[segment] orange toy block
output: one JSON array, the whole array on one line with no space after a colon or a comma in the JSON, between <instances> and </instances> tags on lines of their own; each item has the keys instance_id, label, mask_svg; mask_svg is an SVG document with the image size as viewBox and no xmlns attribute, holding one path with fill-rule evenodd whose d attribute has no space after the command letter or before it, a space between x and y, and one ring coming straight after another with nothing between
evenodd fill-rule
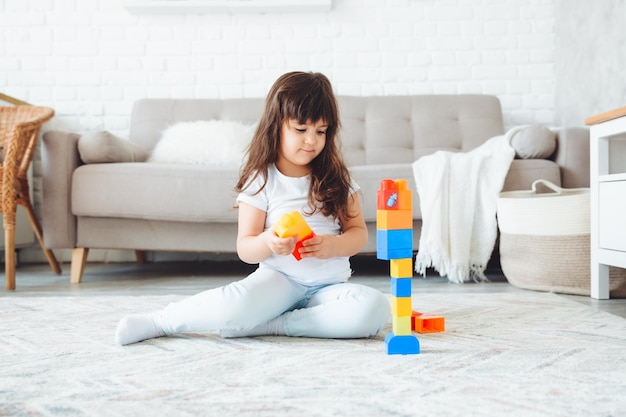
<instances>
[{"instance_id":1,"label":"orange toy block","mask_svg":"<svg viewBox=\"0 0 626 417\"><path fill-rule=\"evenodd\" d=\"M445 317L413 311L411 317L411 326L413 330L419 333L426 333L441 332L445 331Z\"/></svg>"},{"instance_id":2,"label":"orange toy block","mask_svg":"<svg viewBox=\"0 0 626 417\"><path fill-rule=\"evenodd\" d=\"M408 186L408 181L405 179L399 179L395 181L396 187L398 191L399 197L399 201L398 210L408 210L412 212L412 193ZM410 227L412 228L412 222Z\"/></svg>"},{"instance_id":3,"label":"orange toy block","mask_svg":"<svg viewBox=\"0 0 626 417\"><path fill-rule=\"evenodd\" d=\"M376 219L377 229L394 230L409 229L413 229L413 213L409 210L377 210L377 221Z\"/></svg>"},{"instance_id":4,"label":"orange toy block","mask_svg":"<svg viewBox=\"0 0 626 417\"><path fill-rule=\"evenodd\" d=\"M284 214L275 225L274 228L276 235L282 238L298 236L298 241L292 254L298 261L302 259L299 250L302 246L302 242L315 236L315 234L298 211L294 211L290 213Z\"/></svg>"}]
</instances>

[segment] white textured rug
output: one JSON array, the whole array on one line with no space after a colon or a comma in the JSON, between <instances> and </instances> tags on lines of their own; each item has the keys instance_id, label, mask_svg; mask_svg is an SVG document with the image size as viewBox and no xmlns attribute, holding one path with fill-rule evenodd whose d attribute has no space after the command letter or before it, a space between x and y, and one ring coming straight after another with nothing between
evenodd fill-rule
<instances>
[{"instance_id":1,"label":"white textured rug","mask_svg":"<svg viewBox=\"0 0 626 417\"><path fill-rule=\"evenodd\" d=\"M280 416L487 416L614 417L626 415L626 320L551 294L525 292L519 293L417 295L412 299L417 310L445 315L447 330L443 333L419 335L422 354L410 356L385 355L383 333L369 340L325 340L276 337L224 339L212 334L195 334L159 339L127 347L113 346L112 339L117 320L124 314L155 309L180 297L174 296L102 296L84 297L0 298L0 416Z\"/></svg>"}]
</instances>

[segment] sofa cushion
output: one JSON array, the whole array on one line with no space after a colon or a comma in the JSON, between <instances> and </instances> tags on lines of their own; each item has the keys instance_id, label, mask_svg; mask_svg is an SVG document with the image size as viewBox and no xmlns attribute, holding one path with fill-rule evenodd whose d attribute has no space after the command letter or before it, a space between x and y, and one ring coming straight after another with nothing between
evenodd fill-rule
<instances>
[{"instance_id":1,"label":"sofa cushion","mask_svg":"<svg viewBox=\"0 0 626 417\"><path fill-rule=\"evenodd\" d=\"M477 147L492 137L503 134L504 130L500 103L497 97L482 95L419 95L415 96L382 96L362 97L338 96L343 128L340 132L345 158L349 165L410 164L421 157L442 150L457 152L467 152Z\"/></svg>"},{"instance_id":2,"label":"sofa cushion","mask_svg":"<svg viewBox=\"0 0 626 417\"><path fill-rule=\"evenodd\" d=\"M75 170L72 180L72 213L79 216L137 218L155 220L203 222L237 222L237 212L233 207L236 195L233 189L238 179L238 169L209 167L195 165L182 165L151 163L125 163L123 164L92 164L82 166ZM354 179L361 187L362 205L365 221L376 222L376 196L382 179L389 178L395 179L403 178L408 180L410 189L415 190L411 164L357 166L349 168ZM418 195L413 191L413 206L414 218L421 218Z\"/></svg>"},{"instance_id":3,"label":"sofa cushion","mask_svg":"<svg viewBox=\"0 0 626 417\"><path fill-rule=\"evenodd\" d=\"M237 212L233 207L236 195L233 189L238 179L238 169L230 169L191 165L179 165L151 163L116 163L84 165L76 169L72 177L71 208L73 214L80 216L133 218L153 220L192 222L237 222Z\"/></svg>"},{"instance_id":4,"label":"sofa cushion","mask_svg":"<svg viewBox=\"0 0 626 417\"><path fill-rule=\"evenodd\" d=\"M148 156L148 152L135 143L129 141L118 137L107 131L100 131L98 132L92 132L84 134L78 139L78 150L82 161L87 164L98 163L137 162L142 162L146 160Z\"/></svg>"},{"instance_id":5,"label":"sofa cushion","mask_svg":"<svg viewBox=\"0 0 626 417\"><path fill-rule=\"evenodd\" d=\"M553 154L556 148L556 134L546 127L539 125L528 125L521 128L511 136L511 146L516 150L516 158L521 159L547 159Z\"/></svg>"}]
</instances>

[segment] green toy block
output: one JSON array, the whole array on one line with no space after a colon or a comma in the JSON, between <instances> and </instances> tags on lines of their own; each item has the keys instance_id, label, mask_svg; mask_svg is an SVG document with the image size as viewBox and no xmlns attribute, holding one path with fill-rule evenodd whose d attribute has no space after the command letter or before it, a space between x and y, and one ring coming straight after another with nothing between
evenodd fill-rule
<instances>
[{"instance_id":1,"label":"green toy block","mask_svg":"<svg viewBox=\"0 0 626 417\"><path fill-rule=\"evenodd\" d=\"M392 316L392 332L396 335L412 335L412 321L410 316L401 316L403 317Z\"/></svg>"}]
</instances>

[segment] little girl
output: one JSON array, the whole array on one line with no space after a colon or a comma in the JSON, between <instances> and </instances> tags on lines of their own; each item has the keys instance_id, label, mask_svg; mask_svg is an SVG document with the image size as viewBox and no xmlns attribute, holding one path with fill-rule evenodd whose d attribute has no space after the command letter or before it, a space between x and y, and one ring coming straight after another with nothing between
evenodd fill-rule
<instances>
[{"instance_id":1,"label":"little girl","mask_svg":"<svg viewBox=\"0 0 626 417\"><path fill-rule=\"evenodd\" d=\"M273 85L266 99L264 111L247 152L247 157L236 186L238 211L237 253L243 262L259 265L258 269L242 280L219 288L208 290L169 305L154 313L128 316L120 320L114 341L121 346L152 338L187 332L219 331L222 337L239 337L265 335L280 335L325 338L360 338L376 335L387 322L390 315L390 307L385 295L371 287L348 283L351 273L349 257L355 254L366 244L368 234L360 206L357 184L353 182L341 157L337 137L340 124L337 102L328 79L321 73L293 72L282 75ZM299 251L302 260L297 261L293 254L298 238L280 238L273 232L274 224L285 214L297 210L303 215L316 236L304 241Z\"/></svg>"}]
</instances>

